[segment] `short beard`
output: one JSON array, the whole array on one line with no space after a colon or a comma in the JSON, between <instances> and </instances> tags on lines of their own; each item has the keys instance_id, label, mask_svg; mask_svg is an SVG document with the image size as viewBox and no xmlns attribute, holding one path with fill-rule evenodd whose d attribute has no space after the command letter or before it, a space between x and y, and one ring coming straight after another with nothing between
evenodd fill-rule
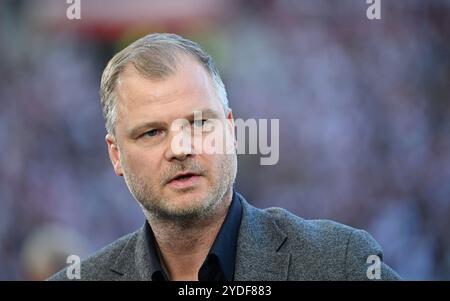
<instances>
[{"instance_id":1,"label":"short beard","mask_svg":"<svg viewBox=\"0 0 450 301\"><path fill-rule=\"evenodd\" d=\"M220 205L226 205L223 201L231 194L234 181L236 176L237 166L236 154L232 155L222 155L219 169L213 176L213 185L209 187L206 195L201 201L200 199L192 200L193 205L181 209L171 206L171 201L162 197L154 192L157 191L153 185L141 178L135 177L134 174L125 172L124 177L130 191L143 210L147 218L153 218L161 221L173 223L185 228L213 218L222 206ZM186 170L200 171L205 172L205 170L193 161L186 161L182 163L175 163L179 166L174 165L170 174L174 174L174 171Z\"/></svg>"}]
</instances>

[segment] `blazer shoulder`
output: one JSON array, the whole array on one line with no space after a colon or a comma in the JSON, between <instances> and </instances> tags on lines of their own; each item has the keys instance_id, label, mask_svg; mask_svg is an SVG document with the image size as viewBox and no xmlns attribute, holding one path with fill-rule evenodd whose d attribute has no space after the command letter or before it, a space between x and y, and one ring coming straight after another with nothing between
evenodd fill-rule
<instances>
[{"instance_id":1,"label":"blazer shoulder","mask_svg":"<svg viewBox=\"0 0 450 301\"><path fill-rule=\"evenodd\" d=\"M262 210L271 217L274 223L292 239L304 242L307 241L315 242L320 244L341 243L346 239L348 239L353 232L358 230L358 229L327 219L310 220L304 219L282 208L273 207Z\"/></svg>"},{"instance_id":2,"label":"blazer shoulder","mask_svg":"<svg viewBox=\"0 0 450 301\"><path fill-rule=\"evenodd\" d=\"M80 268L80 272L81 280L85 280L89 281L94 280L110 280L115 278L115 272L111 268L119 255L127 244L136 239L137 236L140 230L136 230L136 231L125 235L109 244L81 261ZM70 280L67 275L67 267L47 279L49 281L63 281Z\"/></svg>"},{"instance_id":3,"label":"blazer shoulder","mask_svg":"<svg viewBox=\"0 0 450 301\"><path fill-rule=\"evenodd\" d=\"M371 276L366 273L371 263L377 260L380 262L380 279L385 280L397 280L402 279L392 269L383 262L383 252L381 247L378 243L368 232L333 221L324 219L320 220L307 220L297 216L282 208L269 208L264 210L272 219L275 224L287 235L285 250L291 253L293 257L293 263L304 268L305 262L309 262L308 268L316 272L316 274L321 276L317 279L338 280L371 280Z\"/></svg>"}]
</instances>

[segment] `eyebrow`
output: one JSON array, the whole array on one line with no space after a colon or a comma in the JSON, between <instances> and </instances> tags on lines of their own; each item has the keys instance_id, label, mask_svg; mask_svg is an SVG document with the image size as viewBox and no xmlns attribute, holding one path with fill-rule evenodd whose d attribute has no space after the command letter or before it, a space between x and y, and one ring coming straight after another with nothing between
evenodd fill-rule
<instances>
[{"instance_id":1,"label":"eyebrow","mask_svg":"<svg viewBox=\"0 0 450 301\"><path fill-rule=\"evenodd\" d=\"M129 136L134 137L139 134L139 133L145 129L152 128L157 128L166 127L168 123L161 121L151 121L147 122L144 122L137 125L132 128L128 131L129 135ZM202 116L202 118L219 118L220 115L216 111L209 108L201 110L196 110L193 112L181 118L181 119L185 119L189 121L194 120L195 115L194 112L201 112Z\"/></svg>"},{"instance_id":2,"label":"eyebrow","mask_svg":"<svg viewBox=\"0 0 450 301\"><path fill-rule=\"evenodd\" d=\"M195 116L194 113L195 112L201 112L202 118L205 117L210 118L212 117L219 118L220 115L214 110L207 108L208 109L200 110L196 110L188 115L184 117L184 119L191 120L193 120Z\"/></svg>"}]
</instances>

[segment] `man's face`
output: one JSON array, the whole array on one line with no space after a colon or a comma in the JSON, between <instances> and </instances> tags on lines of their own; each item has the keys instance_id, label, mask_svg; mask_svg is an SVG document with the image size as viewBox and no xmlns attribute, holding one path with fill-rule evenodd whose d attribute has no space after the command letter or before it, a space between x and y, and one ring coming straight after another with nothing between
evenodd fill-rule
<instances>
[{"instance_id":1,"label":"man's face","mask_svg":"<svg viewBox=\"0 0 450 301\"><path fill-rule=\"evenodd\" d=\"M132 194L145 209L151 213L168 219L192 218L206 216L213 211L225 195L230 192L236 175L237 166L235 153L231 154L206 153L197 149L198 133L202 134L200 139L207 139L210 134L216 137L228 137L223 147L230 147L234 142L234 125L231 111L226 113L214 89L211 77L204 68L192 58L184 55L180 57L176 72L166 78L158 80L151 80L143 76L130 66L121 74L116 88L117 102L117 120L115 128L115 140L108 134L106 139L111 160L117 175L123 175ZM191 135L193 143L181 153L172 147L172 142L177 135L189 135L189 131L174 131L173 122L178 119L184 119L190 122L183 129L199 130L196 137ZM209 131L203 130L201 119L194 122L194 114L197 110L202 112L202 120L215 119L222 125ZM186 177L172 179L178 175L187 173Z\"/></svg>"}]
</instances>

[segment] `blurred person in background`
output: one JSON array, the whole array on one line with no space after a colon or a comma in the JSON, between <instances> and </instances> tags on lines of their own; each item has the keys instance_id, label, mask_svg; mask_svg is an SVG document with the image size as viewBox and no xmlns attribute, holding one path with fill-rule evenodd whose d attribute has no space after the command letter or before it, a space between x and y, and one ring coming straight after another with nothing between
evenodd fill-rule
<instances>
[{"instance_id":1,"label":"blurred person in background","mask_svg":"<svg viewBox=\"0 0 450 301\"><path fill-rule=\"evenodd\" d=\"M51 276L55 270L67 264L67 258L72 255L81 256L85 256L87 252L87 244L86 240L73 230L65 228L59 225L44 225L34 230L25 240L21 254L22 264L22 268L27 280L32 280L37 281L44 280Z\"/></svg>"}]
</instances>

